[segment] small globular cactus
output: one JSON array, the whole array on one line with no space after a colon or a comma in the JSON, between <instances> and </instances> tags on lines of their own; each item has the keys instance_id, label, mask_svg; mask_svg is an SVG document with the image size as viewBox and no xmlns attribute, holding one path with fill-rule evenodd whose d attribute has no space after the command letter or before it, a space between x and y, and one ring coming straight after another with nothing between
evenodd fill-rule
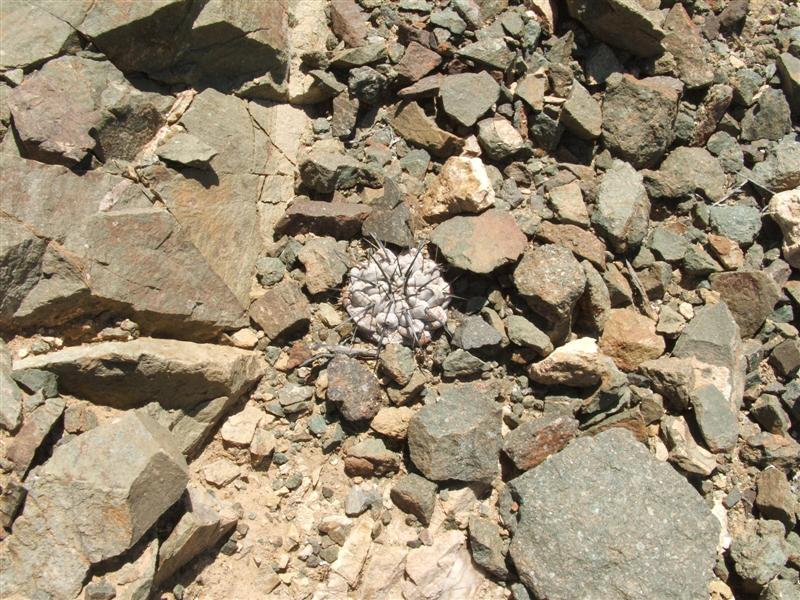
<instances>
[{"instance_id":1,"label":"small globular cactus","mask_svg":"<svg viewBox=\"0 0 800 600\"><path fill-rule=\"evenodd\" d=\"M350 269L348 284L342 296L342 303L361 334L377 344L400 343L413 346L421 346L430 342L434 331L444 326L447 320L447 308L451 298L450 287L436 262L423 256L421 248L409 250L396 254L381 244L364 262Z\"/></svg>"}]
</instances>

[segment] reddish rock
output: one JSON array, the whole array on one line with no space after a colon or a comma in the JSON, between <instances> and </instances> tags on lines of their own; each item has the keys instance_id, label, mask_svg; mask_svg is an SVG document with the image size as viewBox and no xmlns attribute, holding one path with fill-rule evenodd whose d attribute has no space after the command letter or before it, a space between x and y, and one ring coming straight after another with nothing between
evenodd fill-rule
<instances>
[{"instance_id":1,"label":"reddish rock","mask_svg":"<svg viewBox=\"0 0 800 600\"><path fill-rule=\"evenodd\" d=\"M571 318L573 308L584 291L586 283L585 274L580 264L568 249L551 244L536 247L526 252L513 274L515 285L520 294L524 297L533 311L557 324Z\"/></svg>"},{"instance_id":2,"label":"reddish rock","mask_svg":"<svg viewBox=\"0 0 800 600\"><path fill-rule=\"evenodd\" d=\"M525 422L508 434L505 438L503 448L504 453L510 458L518 469L525 471L534 467L542 462L549 456L564 448L578 433L578 421L570 416L546 416L536 420Z\"/></svg>"},{"instance_id":3,"label":"reddish rock","mask_svg":"<svg viewBox=\"0 0 800 600\"><path fill-rule=\"evenodd\" d=\"M739 245L729 238L719 235L709 233L708 238L709 248L714 258L727 270L734 270L740 268L744 263L744 254Z\"/></svg>"},{"instance_id":4,"label":"reddish rock","mask_svg":"<svg viewBox=\"0 0 800 600\"><path fill-rule=\"evenodd\" d=\"M780 290L773 280L766 273L758 271L739 271L712 275L710 279L712 289L720 294L721 298L727 305L740 328L740 334L742 338L753 336L760 328L767 317L772 311L780 296Z\"/></svg>"},{"instance_id":5,"label":"reddish rock","mask_svg":"<svg viewBox=\"0 0 800 600\"><path fill-rule=\"evenodd\" d=\"M252 320L256 322L265 333L270 341L289 333L307 326L310 319L310 306L305 296L298 285L290 279L284 279L283 281L268 289L263 296L251 304L249 313Z\"/></svg>"},{"instance_id":6,"label":"reddish rock","mask_svg":"<svg viewBox=\"0 0 800 600\"><path fill-rule=\"evenodd\" d=\"M330 4L330 11L331 27L335 35L344 42L348 47L358 47L365 43L368 31L368 25L367 18L365 14L354 0L332 0Z\"/></svg>"},{"instance_id":7,"label":"reddish rock","mask_svg":"<svg viewBox=\"0 0 800 600\"><path fill-rule=\"evenodd\" d=\"M464 144L464 140L438 127L433 119L427 115L416 102L402 103L390 111L390 123L397 134L407 141L425 149L435 156L442 157L450 156L459 152Z\"/></svg>"},{"instance_id":8,"label":"reddish rock","mask_svg":"<svg viewBox=\"0 0 800 600\"><path fill-rule=\"evenodd\" d=\"M442 60L439 54L431 50L416 42L411 42L406 49L405 53L394 69L402 79L411 82L415 82L419 80L439 66Z\"/></svg>"},{"instance_id":9,"label":"reddish rock","mask_svg":"<svg viewBox=\"0 0 800 600\"><path fill-rule=\"evenodd\" d=\"M632 309L613 309L610 314L600 341L600 348L607 355L613 358L618 367L626 371L635 370L642 362L657 358L665 352L665 342L663 338L656 334L654 321Z\"/></svg>"},{"instance_id":10,"label":"reddish rock","mask_svg":"<svg viewBox=\"0 0 800 600\"><path fill-rule=\"evenodd\" d=\"M544 220L540 225L535 234L536 239L546 243L561 246L571 251L577 256L586 259L599 269L604 270L606 265L606 247L603 241L589 231L572 224L555 224Z\"/></svg>"},{"instance_id":11,"label":"reddish rock","mask_svg":"<svg viewBox=\"0 0 800 600\"><path fill-rule=\"evenodd\" d=\"M364 421L372 419L379 412L382 402L383 396L381 388L377 378L371 369L356 359L341 355L333 359L329 364L327 370L328 381L327 398L336 405L344 418L349 421Z\"/></svg>"},{"instance_id":12,"label":"reddish rock","mask_svg":"<svg viewBox=\"0 0 800 600\"><path fill-rule=\"evenodd\" d=\"M313 232L319 235L330 235L339 239L349 239L355 236L360 232L362 224L371 211L371 207L363 204L339 202L335 203L320 201L300 200L291 204L286 210L285 214L276 225L277 231L291 235L299 233Z\"/></svg>"}]
</instances>

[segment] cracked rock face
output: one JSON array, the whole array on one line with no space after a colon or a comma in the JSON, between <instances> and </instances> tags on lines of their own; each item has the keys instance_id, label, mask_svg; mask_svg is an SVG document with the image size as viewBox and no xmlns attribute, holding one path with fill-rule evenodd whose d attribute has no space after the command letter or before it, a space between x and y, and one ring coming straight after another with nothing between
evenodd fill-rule
<instances>
[{"instance_id":1,"label":"cracked rock face","mask_svg":"<svg viewBox=\"0 0 800 600\"><path fill-rule=\"evenodd\" d=\"M445 325L447 321L447 310L450 300L450 287L442 276L440 268L434 261L424 257L421 251L416 249L397 254L383 246L372 254L365 264L351 268L349 282L343 298L343 304L363 336L379 344L400 343L417 346L429 343L433 332Z\"/></svg>"}]
</instances>

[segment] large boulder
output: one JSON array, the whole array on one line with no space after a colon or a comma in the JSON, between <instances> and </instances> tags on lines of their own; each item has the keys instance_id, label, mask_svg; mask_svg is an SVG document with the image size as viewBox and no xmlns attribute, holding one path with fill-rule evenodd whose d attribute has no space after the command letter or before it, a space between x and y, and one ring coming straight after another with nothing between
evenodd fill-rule
<instances>
[{"instance_id":1,"label":"large boulder","mask_svg":"<svg viewBox=\"0 0 800 600\"><path fill-rule=\"evenodd\" d=\"M626 431L612 428L591 438L579 438L560 452L511 482L512 491L520 505L519 519L510 548L510 554L524 584L538 597L559 600L578 598L603 598L607 600L683 600L705 597L715 561L719 524L699 494L670 466L656 459Z\"/></svg>"}]
</instances>

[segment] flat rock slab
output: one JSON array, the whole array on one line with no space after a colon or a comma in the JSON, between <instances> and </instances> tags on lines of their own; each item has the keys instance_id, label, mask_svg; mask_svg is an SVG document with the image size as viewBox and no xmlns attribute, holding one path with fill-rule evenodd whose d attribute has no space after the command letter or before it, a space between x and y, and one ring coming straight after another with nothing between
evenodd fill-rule
<instances>
[{"instance_id":1,"label":"flat rock slab","mask_svg":"<svg viewBox=\"0 0 800 600\"><path fill-rule=\"evenodd\" d=\"M520 519L509 551L523 582L538 597L556 600L599 598L606 600L692 600L705 597L715 561L719 524L696 491L670 466L656 459L626 431L616 429L603 432L592 438L579 438L562 451L510 483L521 504Z\"/></svg>"},{"instance_id":2,"label":"flat rock slab","mask_svg":"<svg viewBox=\"0 0 800 600\"><path fill-rule=\"evenodd\" d=\"M266 363L257 353L230 347L162 339L140 338L127 342L109 342L68 348L55 352L25 358L14 363L14 370L37 369L51 371L58 376L59 388L63 391L94 402L119 408L129 408L157 401L165 408L186 408L222 396L234 397L239 395L266 372Z\"/></svg>"}]
</instances>

